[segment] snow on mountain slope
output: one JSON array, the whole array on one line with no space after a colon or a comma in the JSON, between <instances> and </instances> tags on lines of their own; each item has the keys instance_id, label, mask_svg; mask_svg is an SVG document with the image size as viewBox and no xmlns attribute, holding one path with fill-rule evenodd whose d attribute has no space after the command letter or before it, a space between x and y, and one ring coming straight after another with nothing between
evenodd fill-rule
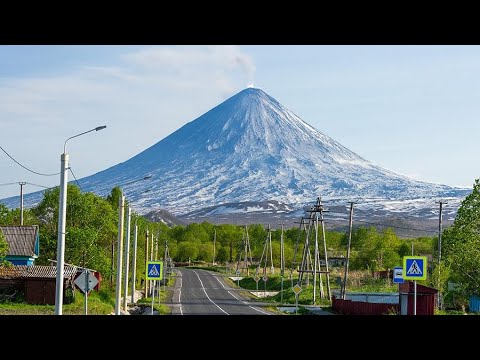
<instances>
[{"instance_id":1,"label":"snow on mountain slope","mask_svg":"<svg viewBox=\"0 0 480 360\"><path fill-rule=\"evenodd\" d=\"M274 200L292 207L300 207L315 200L318 195L324 200L358 200L363 198L397 200L443 197L464 197L469 190L416 181L377 166L359 156L323 133L309 125L262 90L254 88L246 88L139 154L124 162L88 177L79 180L84 190L107 195L114 186L121 185L136 209L142 213L161 208L178 215L189 213L205 208L230 203L259 202ZM153 175L148 181L136 181L147 174ZM26 202L35 198L33 193L25 197Z\"/></svg>"}]
</instances>

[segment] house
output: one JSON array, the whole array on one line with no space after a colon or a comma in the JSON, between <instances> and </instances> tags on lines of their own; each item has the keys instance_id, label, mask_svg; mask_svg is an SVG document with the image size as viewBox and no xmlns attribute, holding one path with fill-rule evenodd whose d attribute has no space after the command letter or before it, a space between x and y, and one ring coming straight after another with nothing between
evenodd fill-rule
<instances>
[{"instance_id":1,"label":"house","mask_svg":"<svg viewBox=\"0 0 480 360\"><path fill-rule=\"evenodd\" d=\"M38 225L24 225L20 226L0 226L0 230L3 234L9 246L8 253L4 260L10 261L13 265L25 265L30 266L34 264L34 260L39 256L39 229Z\"/></svg>"}]
</instances>

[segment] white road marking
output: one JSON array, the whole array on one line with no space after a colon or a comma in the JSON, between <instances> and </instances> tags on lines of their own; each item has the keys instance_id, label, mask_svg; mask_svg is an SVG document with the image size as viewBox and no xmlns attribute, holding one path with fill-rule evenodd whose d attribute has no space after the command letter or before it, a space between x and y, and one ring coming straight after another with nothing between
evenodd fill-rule
<instances>
[{"instance_id":1,"label":"white road marking","mask_svg":"<svg viewBox=\"0 0 480 360\"><path fill-rule=\"evenodd\" d=\"M261 309L250 305L241 299L237 298L232 292L228 290L227 292L233 297L237 300L241 302L254 310L262 313L267 315L271 315L271 314L262 310ZM219 280L215 273L208 271L211 275L213 275L218 282L222 285L224 289L226 289L225 285Z\"/></svg>"},{"instance_id":2,"label":"white road marking","mask_svg":"<svg viewBox=\"0 0 480 360\"><path fill-rule=\"evenodd\" d=\"M178 299L180 310L180 314L183 315L183 311L181 301L181 295L182 281L182 277L180 277L180 285Z\"/></svg>"},{"instance_id":3,"label":"white road marking","mask_svg":"<svg viewBox=\"0 0 480 360\"><path fill-rule=\"evenodd\" d=\"M237 298L234 294L229 291L227 292L237 300L241 302L254 310L262 313L268 315L272 315L269 313L264 311L259 308L254 307L250 305L241 299Z\"/></svg>"},{"instance_id":4,"label":"white road marking","mask_svg":"<svg viewBox=\"0 0 480 360\"><path fill-rule=\"evenodd\" d=\"M219 309L224 313L227 315L230 315L218 305L212 300L210 298L207 293L202 281L201 281L200 277L196 271L194 269L193 271L197 276L201 284L203 290L209 301L212 303Z\"/></svg>"}]
</instances>

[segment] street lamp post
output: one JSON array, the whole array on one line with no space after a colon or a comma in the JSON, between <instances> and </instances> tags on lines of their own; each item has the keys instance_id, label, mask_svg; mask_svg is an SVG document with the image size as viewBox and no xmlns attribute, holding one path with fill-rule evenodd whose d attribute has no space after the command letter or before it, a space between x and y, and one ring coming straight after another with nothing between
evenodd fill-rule
<instances>
[{"instance_id":1,"label":"street lamp post","mask_svg":"<svg viewBox=\"0 0 480 360\"><path fill-rule=\"evenodd\" d=\"M66 217L67 189L67 182L68 177L67 173L68 167L68 160L69 156L66 152L66 144L71 139L93 131L98 131L106 128L106 126L101 126L73 136L67 139L64 144L64 151L61 155L60 187L59 206L58 229L57 252L56 284L55 303L55 315L62 315L63 309L63 287L64 262Z\"/></svg>"}]
</instances>

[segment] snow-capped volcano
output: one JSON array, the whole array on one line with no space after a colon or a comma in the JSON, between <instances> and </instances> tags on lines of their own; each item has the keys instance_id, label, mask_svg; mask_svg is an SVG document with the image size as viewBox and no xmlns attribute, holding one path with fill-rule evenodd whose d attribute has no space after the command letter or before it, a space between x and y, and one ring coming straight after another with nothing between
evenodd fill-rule
<instances>
[{"instance_id":1,"label":"snow-capped volcano","mask_svg":"<svg viewBox=\"0 0 480 360\"><path fill-rule=\"evenodd\" d=\"M229 203L274 201L300 207L306 203L310 203L320 196L324 199L408 199L465 196L467 190L416 181L380 167L364 159L305 122L263 91L256 88L246 88L131 159L88 177L79 180L84 190L103 195L108 194L114 186L122 186L136 209L143 213L160 208L168 210L176 215L186 214L199 209ZM152 177L147 181L134 181L148 174Z\"/></svg>"}]
</instances>

